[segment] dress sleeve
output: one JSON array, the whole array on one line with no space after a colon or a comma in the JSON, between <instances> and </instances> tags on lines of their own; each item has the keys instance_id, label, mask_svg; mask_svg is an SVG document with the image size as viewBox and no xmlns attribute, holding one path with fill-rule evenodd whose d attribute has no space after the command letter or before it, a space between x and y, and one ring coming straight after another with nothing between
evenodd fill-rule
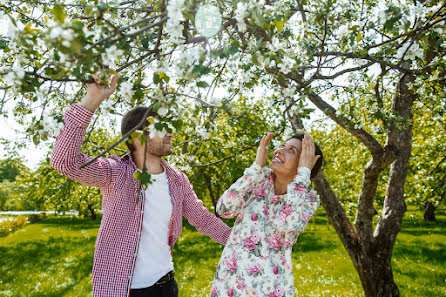
<instances>
[{"instance_id":1,"label":"dress sleeve","mask_svg":"<svg viewBox=\"0 0 446 297\"><path fill-rule=\"evenodd\" d=\"M299 167L298 172L293 182L288 185L287 192L282 208L276 214L275 218L272 222L279 231L288 232L296 231L300 233L304 231L308 222L315 212L320 203L318 198L314 191L309 188L310 182L310 169L303 167Z\"/></svg>"},{"instance_id":2,"label":"dress sleeve","mask_svg":"<svg viewBox=\"0 0 446 297\"><path fill-rule=\"evenodd\" d=\"M267 167L261 167L254 162L249 168L245 169L244 175L226 190L220 198L217 204L217 213L224 218L231 218L238 214L243 208L250 204L253 198L256 197L263 198L265 194L264 182L272 171Z\"/></svg>"}]
</instances>

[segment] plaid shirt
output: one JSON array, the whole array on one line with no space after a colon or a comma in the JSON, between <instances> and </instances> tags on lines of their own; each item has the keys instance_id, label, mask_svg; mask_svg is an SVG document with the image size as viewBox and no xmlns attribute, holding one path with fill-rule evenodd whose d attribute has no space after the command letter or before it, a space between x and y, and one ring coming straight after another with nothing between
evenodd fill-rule
<instances>
[{"instance_id":1,"label":"plaid shirt","mask_svg":"<svg viewBox=\"0 0 446 297\"><path fill-rule=\"evenodd\" d=\"M103 196L102 205L103 216L96 243L93 268L93 296L120 297L129 295L134 266L137 255L144 211L145 194L140 188L137 180L133 177L136 167L130 154L120 157L112 155L107 158L100 158L81 170L79 166L92 158L82 154L80 150L85 134L93 113L78 105L72 105L65 114L65 126L56 141L51 157L51 166L61 173L72 179L84 184L100 187ZM232 230L204 207L202 201L197 198L189 181L185 174L162 160L168 180L173 209L172 213L169 238L169 244L172 249L182 230L182 216L186 217L191 224L200 232L214 239L221 244L225 244Z\"/></svg>"}]
</instances>

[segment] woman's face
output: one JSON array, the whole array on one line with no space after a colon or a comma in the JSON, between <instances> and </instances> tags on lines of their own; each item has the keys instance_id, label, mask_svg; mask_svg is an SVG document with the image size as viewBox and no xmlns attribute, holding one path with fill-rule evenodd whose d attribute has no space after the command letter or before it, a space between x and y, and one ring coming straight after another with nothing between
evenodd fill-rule
<instances>
[{"instance_id":1,"label":"woman's face","mask_svg":"<svg viewBox=\"0 0 446 297\"><path fill-rule=\"evenodd\" d=\"M273 152L273 158L269 166L275 173L277 175L295 176L297 172L302 145L302 143L300 140L292 138L284 143L277 149Z\"/></svg>"}]
</instances>

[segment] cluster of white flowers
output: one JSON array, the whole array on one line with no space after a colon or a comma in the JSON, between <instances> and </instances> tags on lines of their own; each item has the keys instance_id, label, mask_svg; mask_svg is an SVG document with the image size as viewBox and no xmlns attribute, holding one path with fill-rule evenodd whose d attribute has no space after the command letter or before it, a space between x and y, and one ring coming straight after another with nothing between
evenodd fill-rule
<instances>
[{"instance_id":1,"label":"cluster of white flowers","mask_svg":"<svg viewBox=\"0 0 446 297\"><path fill-rule=\"evenodd\" d=\"M184 56L185 56L186 62L188 65L192 65L195 64L196 61L198 61L203 51L202 48L196 47L190 47L192 48L188 48Z\"/></svg>"},{"instance_id":2,"label":"cluster of white flowers","mask_svg":"<svg viewBox=\"0 0 446 297\"><path fill-rule=\"evenodd\" d=\"M130 102L134 94L133 86L134 85L130 82L127 81L120 84L119 90L117 93L117 95L126 101Z\"/></svg>"},{"instance_id":3,"label":"cluster of white flowers","mask_svg":"<svg viewBox=\"0 0 446 297\"><path fill-rule=\"evenodd\" d=\"M422 59L424 55L424 51L423 50L417 43L413 43L411 46L410 43L406 43L406 44L399 48L396 55L396 58L400 59L402 58L404 53L406 52L405 58L410 60L414 60L418 58Z\"/></svg>"},{"instance_id":4,"label":"cluster of white flowers","mask_svg":"<svg viewBox=\"0 0 446 297\"><path fill-rule=\"evenodd\" d=\"M45 113L44 113L40 122L42 126L42 130L39 131L39 134L43 135L41 134L47 133L48 136L53 137L57 137L62 129L64 128L64 123L60 122L56 119Z\"/></svg>"},{"instance_id":5,"label":"cluster of white flowers","mask_svg":"<svg viewBox=\"0 0 446 297\"><path fill-rule=\"evenodd\" d=\"M116 45L112 45L111 47L107 48L105 53L102 54L102 58L103 64L108 66L112 69L116 69L117 68L116 64L118 57L120 57L123 53L123 51L117 48Z\"/></svg>"},{"instance_id":6,"label":"cluster of white flowers","mask_svg":"<svg viewBox=\"0 0 446 297\"><path fill-rule=\"evenodd\" d=\"M238 2L237 5L235 12L235 18L237 22L237 24L238 30L242 32L246 30L246 26L244 18L245 19L248 15L248 14L247 10L248 6L246 3Z\"/></svg>"},{"instance_id":7,"label":"cluster of white flowers","mask_svg":"<svg viewBox=\"0 0 446 297\"><path fill-rule=\"evenodd\" d=\"M349 35L350 31L348 25L341 25L336 31L335 36L340 40L344 39L345 37Z\"/></svg>"},{"instance_id":8,"label":"cluster of white flowers","mask_svg":"<svg viewBox=\"0 0 446 297\"><path fill-rule=\"evenodd\" d=\"M22 67L19 63L15 62L12 67L12 71L8 72L8 73L5 77L5 81L8 86L14 86L21 85L22 81L21 81L24 77L25 76L25 72Z\"/></svg>"},{"instance_id":9,"label":"cluster of white flowers","mask_svg":"<svg viewBox=\"0 0 446 297\"><path fill-rule=\"evenodd\" d=\"M283 95L288 98L292 99L294 102L294 98L295 98L297 94L296 95L296 90L297 90L295 86L289 86L288 88L284 88L283 91Z\"/></svg>"},{"instance_id":10,"label":"cluster of white flowers","mask_svg":"<svg viewBox=\"0 0 446 297\"><path fill-rule=\"evenodd\" d=\"M209 134L207 130L202 126L197 126L195 129L196 133L205 140L209 139Z\"/></svg>"},{"instance_id":11,"label":"cluster of white flowers","mask_svg":"<svg viewBox=\"0 0 446 297\"><path fill-rule=\"evenodd\" d=\"M282 60L282 62L277 65L282 73L286 74L290 73L292 68L293 68L295 61L291 58L287 56L284 56Z\"/></svg>"},{"instance_id":12,"label":"cluster of white flowers","mask_svg":"<svg viewBox=\"0 0 446 297\"><path fill-rule=\"evenodd\" d=\"M155 124L159 122L157 119L154 119L154 123L153 123L148 126L148 130L150 131L149 137L152 138L157 137L157 136L161 138L165 136L167 133L166 127L165 129L164 126L161 130L157 130L155 126ZM168 126L174 133L175 129L168 121L167 123ZM159 110L158 111L159 113Z\"/></svg>"},{"instance_id":13,"label":"cluster of white flowers","mask_svg":"<svg viewBox=\"0 0 446 297\"><path fill-rule=\"evenodd\" d=\"M182 12L184 5L184 0L170 0L166 8L167 9L168 19L166 23L166 27L169 38L171 43L181 44L183 39L182 33L183 29L183 25L181 23L184 19Z\"/></svg>"},{"instance_id":14,"label":"cluster of white flowers","mask_svg":"<svg viewBox=\"0 0 446 297\"><path fill-rule=\"evenodd\" d=\"M61 40L61 44L65 47L69 48L71 45L71 41L76 37L74 31L70 29L64 29L60 27L53 27L50 32L50 38L53 39Z\"/></svg>"}]
</instances>

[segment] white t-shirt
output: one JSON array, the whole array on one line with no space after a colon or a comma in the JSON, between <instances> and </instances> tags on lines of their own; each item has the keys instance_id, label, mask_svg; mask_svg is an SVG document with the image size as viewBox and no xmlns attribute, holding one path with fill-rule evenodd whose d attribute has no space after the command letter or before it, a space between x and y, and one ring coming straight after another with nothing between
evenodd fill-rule
<instances>
[{"instance_id":1,"label":"white t-shirt","mask_svg":"<svg viewBox=\"0 0 446 297\"><path fill-rule=\"evenodd\" d=\"M165 172L161 174L152 174L152 182L147 188L145 192L145 198L143 222L138 252L135 265L131 288L136 289L150 287L164 275L173 269L173 264L168 241L172 211L172 205L168 185L167 176Z\"/></svg>"}]
</instances>

